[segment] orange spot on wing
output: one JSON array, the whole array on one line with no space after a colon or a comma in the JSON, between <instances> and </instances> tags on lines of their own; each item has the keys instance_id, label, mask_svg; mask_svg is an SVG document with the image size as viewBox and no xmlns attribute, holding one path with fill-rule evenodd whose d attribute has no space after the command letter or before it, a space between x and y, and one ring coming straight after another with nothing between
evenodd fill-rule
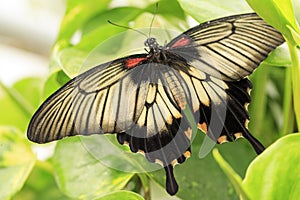
<instances>
[{"instance_id":1,"label":"orange spot on wing","mask_svg":"<svg viewBox=\"0 0 300 200\"><path fill-rule=\"evenodd\" d=\"M205 133L207 133L208 129L207 131L207 124L205 123L201 123L203 124L198 123L198 128L201 130Z\"/></svg>"},{"instance_id":2,"label":"orange spot on wing","mask_svg":"<svg viewBox=\"0 0 300 200\"><path fill-rule=\"evenodd\" d=\"M185 157L188 158L191 156L191 152L190 151L186 151L184 154Z\"/></svg>"},{"instance_id":3,"label":"orange spot on wing","mask_svg":"<svg viewBox=\"0 0 300 200\"><path fill-rule=\"evenodd\" d=\"M222 144L223 143L228 142L227 137L225 135L218 138L218 143Z\"/></svg>"}]
</instances>

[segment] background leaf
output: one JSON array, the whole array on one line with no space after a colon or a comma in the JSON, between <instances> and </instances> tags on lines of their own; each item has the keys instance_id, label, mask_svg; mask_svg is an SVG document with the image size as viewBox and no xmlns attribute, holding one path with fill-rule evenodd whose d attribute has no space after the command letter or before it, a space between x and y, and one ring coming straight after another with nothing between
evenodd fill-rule
<instances>
[{"instance_id":1,"label":"background leaf","mask_svg":"<svg viewBox=\"0 0 300 200\"><path fill-rule=\"evenodd\" d=\"M118 200L122 199L135 200L141 200L145 199L141 196L135 193L127 191L119 191L117 192L116 192L109 194L97 199L98 200Z\"/></svg>"},{"instance_id":2,"label":"background leaf","mask_svg":"<svg viewBox=\"0 0 300 200\"><path fill-rule=\"evenodd\" d=\"M190 15L199 22L203 22L221 17L223 17L231 15L244 13L253 12L252 10L247 3L243 0L226 0L226 3L222 0L211 0L207 1L193 0L178 0L178 1L184 10L184 11Z\"/></svg>"},{"instance_id":3,"label":"background leaf","mask_svg":"<svg viewBox=\"0 0 300 200\"><path fill-rule=\"evenodd\" d=\"M27 127L27 124L34 110L34 108L38 106L40 102L41 90L40 86L42 82L40 78L26 78L18 81L10 87L0 84L0 108L1 112L0 119L0 125L11 126L18 128L20 130L25 131Z\"/></svg>"},{"instance_id":4,"label":"background leaf","mask_svg":"<svg viewBox=\"0 0 300 200\"><path fill-rule=\"evenodd\" d=\"M32 153L30 149L26 144L25 139L20 132L13 128L8 127L0 126L0 178L1 182L0 193L0 199L11 199L13 195L19 191L23 186L26 180L34 165L35 161L35 157Z\"/></svg>"}]
</instances>

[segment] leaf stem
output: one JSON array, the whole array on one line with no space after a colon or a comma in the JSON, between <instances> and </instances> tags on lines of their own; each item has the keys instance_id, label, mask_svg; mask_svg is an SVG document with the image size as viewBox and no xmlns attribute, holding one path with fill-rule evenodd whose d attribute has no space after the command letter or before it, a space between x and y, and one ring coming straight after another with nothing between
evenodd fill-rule
<instances>
[{"instance_id":1,"label":"leaf stem","mask_svg":"<svg viewBox=\"0 0 300 200\"><path fill-rule=\"evenodd\" d=\"M299 53L298 53L299 51L296 45L294 45L290 42L287 39L287 42L289 49L291 57L292 63L292 71L291 69L292 76L292 80L293 98L294 108L296 119L298 130L300 129L300 70Z\"/></svg>"},{"instance_id":2,"label":"leaf stem","mask_svg":"<svg viewBox=\"0 0 300 200\"><path fill-rule=\"evenodd\" d=\"M266 112L266 101L267 97L266 92L266 87L268 79L269 73L269 66L262 64L259 70L258 68L254 75L253 80L255 86L251 92L252 100L252 101L249 108L252 115L250 120L249 127L252 132L257 136L262 136L262 128L264 119Z\"/></svg>"},{"instance_id":3,"label":"leaf stem","mask_svg":"<svg viewBox=\"0 0 300 200\"><path fill-rule=\"evenodd\" d=\"M289 133L293 132L293 124L291 124L291 121L294 121L293 113L292 98L293 98L292 87L291 82L292 84L292 69L291 67L287 67L286 70L285 85L284 89L283 108L283 125L280 132L280 136L283 136ZM292 119L290 118L293 117Z\"/></svg>"}]
</instances>

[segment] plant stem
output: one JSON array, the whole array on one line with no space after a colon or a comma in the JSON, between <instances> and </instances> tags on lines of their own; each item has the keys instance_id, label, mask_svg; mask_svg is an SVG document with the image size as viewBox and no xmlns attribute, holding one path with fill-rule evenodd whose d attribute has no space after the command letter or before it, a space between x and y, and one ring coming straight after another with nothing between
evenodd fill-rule
<instances>
[{"instance_id":1,"label":"plant stem","mask_svg":"<svg viewBox=\"0 0 300 200\"><path fill-rule=\"evenodd\" d=\"M296 119L298 130L300 129L300 67L299 56L297 46L292 44L288 41L287 42L291 56L292 64L292 71L291 69L292 77L293 95L294 110L295 112Z\"/></svg>"},{"instance_id":2,"label":"plant stem","mask_svg":"<svg viewBox=\"0 0 300 200\"><path fill-rule=\"evenodd\" d=\"M225 160L221 155L218 150L219 149L214 149L212 153L214 158L219 165L220 167L228 178L231 183L235 189L237 193L240 197L240 199L244 200L248 200L250 199L243 185L242 179L233 169Z\"/></svg>"},{"instance_id":3,"label":"plant stem","mask_svg":"<svg viewBox=\"0 0 300 200\"><path fill-rule=\"evenodd\" d=\"M295 121L294 120L292 101L293 96L292 85L291 86L292 80L292 69L291 67L287 67L286 70L285 85L284 90L283 109L283 124L282 128L280 132L280 136L283 136L289 133L293 132L293 122L291 125L291 121Z\"/></svg>"},{"instance_id":4,"label":"plant stem","mask_svg":"<svg viewBox=\"0 0 300 200\"><path fill-rule=\"evenodd\" d=\"M142 173L138 173L138 175L141 181L144 192L144 199L147 200L151 200L150 187L149 180L147 176L148 175L146 175Z\"/></svg>"},{"instance_id":5,"label":"plant stem","mask_svg":"<svg viewBox=\"0 0 300 200\"><path fill-rule=\"evenodd\" d=\"M255 75L253 80L255 84L253 85L255 85L252 91L251 90L252 101L249 108L251 113L251 111L253 111L250 120L249 127L252 132L257 136L263 136L262 133L262 129L264 118L266 113L265 108L266 110L266 102L267 96L266 91L266 87L268 80L269 72L269 66L262 64L259 69L255 72Z\"/></svg>"}]
</instances>

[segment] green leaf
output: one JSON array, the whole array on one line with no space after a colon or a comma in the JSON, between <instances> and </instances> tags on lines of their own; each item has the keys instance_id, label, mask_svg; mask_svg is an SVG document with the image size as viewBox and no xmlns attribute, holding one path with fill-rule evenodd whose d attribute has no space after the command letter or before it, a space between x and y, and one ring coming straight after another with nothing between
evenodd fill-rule
<instances>
[{"instance_id":1,"label":"green leaf","mask_svg":"<svg viewBox=\"0 0 300 200\"><path fill-rule=\"evenodd\" d=\"M133 192L127 191L116 191L118 192L114 192L97 199L98 200L118 200L122 199L135 200L143 200L144 198L138 194Z\"/></svg>"},{"instance_id":2,"label":"green leaf","mask_svg":"<svg viewBox=\"0 0 300 200\"><path fill-rule=\"evenodd\" d=\"M32 108L34 108L38 106L40 104L41 88L42 79L41 78L37 78L29 77L27 78L25 78L18 81L13 85L13 89L15 89L21 96L24 99L29 103Z\"/></svg>"},{"instance_id":3,"label":"green leaf","mask_svg":"<svg viewBox=\"0 0 300 200\"><path fill-rule=\"evenodd\" d=\"M284 44L280 46L270 53L267 58L263 61L263 63L269 65L283 67L281 66L289 67L292 65L290 56L287 44L285 42Z\"/></svg>"},{"instance_id":4,"label":"green leaf","mask_svg":"<svg viewBox=\"0 0 300 200\"><path fill-rule=\"evenodd\" d=\"M101 196L108 193L122 189L127 183L133 174L123 172L109 168L104 165L97 159L90 154L85 148L85 147L81 141L80 137L73 137L59 141L58 141L53 159L53 161L59 187L65 194L73 198L89 199Z\"/></svg>"},{"instance_id":5,"label":"green leaf","mask_svg":"<svg viewBox=\"0 0 300 200\"><path fill-rule=\"evenodd\" d=\"M23 137L23 134L15 129L1 126L0 129L0 178L1 182L0 191L0 199L11 199L12 196L22 188L26 180L34 165L35 161L35 157L32 153L29 147L26 143Z\"/></svg>"},{"instance_id":6,"label":"green leaf","mask_svg":"<svg viewBox=\"0 0 300 200\"><path fill-rule=\"evenodd\" d=\"M40 162L42 161L37 161L33 169L24 186L21 191L16 194L13 199L16 200L37 200L42 198L44 200L68 200L71 199L67 197L63 195L63 194L59 189L54 178L53 171L53 169L49 161Z\"/></svg>"},{"instance_id":7,"label":"green leaf","mask_svg":"<svg viewBox=\"0 0 300 200\"><path fill-rule=\"evenodd\" d=\"M125 7L121 8L117 8L109 10L105 12L101 13L90 22L92 24L86 24L88 25L86 26L90 28L85 28L85 30L90 30L84 34L80 41L76 46L76 48L83 50L90 51L96 47L99 44L108 38L109 38L119 33L124 31L124 28L117 27L112 25L107 22L107 20L110 20L116 23L126 26L129 22L133 20L142 13L142 10L138 8L130 7L123 8Z\"/></svg>"},{"instance_id":8,"label":"green leaf","mask_svg":"<svg viewBox=\"0 0 300 200\"><path fill-rule=\"evenodd\" d=\"M247 171L246 176L243 182L243 185L250 197L250 199L262 199L266 200L277 199L298 199L299 195L300 187L300 156L299 152L300 140L300 133L296 134L291 134L280 139L273 144L269 147L259 156L252 162Z\"/></svg>"},{"instance_id":9,"label":"green leaf","mask_svg":"<svg viewBox=\"0 0 300 200\"><path fill-rule=\"evenodd\" d=\"M46 81L44 85L43 96L42 94L43 99L46 99L48 97L57 90L70 79L62 70L60 70L51 74Z\"/></svg>"},{"instance_id":10,"label":"green leaf","mask_svg":"<svg viewBox=\"0 0 300 200\"><path fill-rule=\"evenodd\" d=\"M208 1L194 0L178 0L185 12L192 16L195 19L200 22L208 21L209 20L227 16L235 14L239 14L249 12L253 12L246 2L242 0L212 0Z\"/></svg>"},{"instance_id":11,"label":"green leaf","mask_svg":"<svg viewBox=\"0 0 300 200\"><path fill-rule=\"evenodd\" d=\"M35 78L25 78L15 83L12 87L8 87L0 83L0 108L1 112L0 119L0 125L6 125L15 127L21 130L21 131L25 131L27 127L27 124L33 112L35 107L40 103L41 90L40 86L42 82L41 79Z\"/></svg>"},{"instance_id":12,"label":"green leaf","mask_svg":"<svg viewBox=\"0 0 300 200\"><path fill-rule=\"evenodd\" d=\"M65 46L61 44L68 44L69 43L71 38L77 30L81 28L86 21L93 17L98 13L106 9L111 1L112 0L84 0L86 1L78 0L68 0L67 3L67 11L62 21L59 35L58 36L57 41L60 41L59 45L60 46ZM66 41L64 42L66 43L62 42L61 41Z\"/></svg>"}]
</instances>

